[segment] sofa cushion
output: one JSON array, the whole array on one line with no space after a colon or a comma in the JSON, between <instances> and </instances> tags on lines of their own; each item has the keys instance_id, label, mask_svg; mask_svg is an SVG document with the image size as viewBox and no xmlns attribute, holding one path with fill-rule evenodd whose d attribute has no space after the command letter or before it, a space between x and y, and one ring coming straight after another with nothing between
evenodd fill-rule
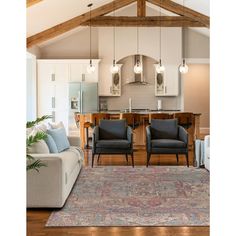
<instances>
[{"instance_id":1,"label":"sofa cushion","mask_svg":"<svg viewBox=\"0 0 236 236\"><path fill-rule=\"evenodd\" d=\"M35 153L38 154L50 153L49 149L45 141L43 140L39 140L38 142L33 144L32 146L28 147L28 153L31 154Z\"/></svg>"},{"instance_id":2,"label":"sofa cushion","mask_svg":"<svg viewBox=\"0 0 236 236\"><path fill-rule=\"evenodd\" d=\"M65 128L63 123L61 120L59 123L51 122L48 123L49 127L52 129Z\"/></svg>"},{"instance_id":3,"label":"sofa cushion","mask_svg":"<svg viewBox=\"0 0 236 236\"><path fill-rule=\"evenodd\" d=\"M177 119L167 119L163 120L159 119L152 119L151 122L151 134L153 139L177 139L178 135L178 123Z\"/></svg>"},{"instance_id":4,"label":"sofa cushion","mask_svg":"<svg viewBox=\"0 0 236 236\"><path fill-rule=\"evenodd\" d=\"M49 149L50 153L58 153L58 149L54 140L51 135L47 134L47 139L46 137L45 141Z\"/></svg>"},{"instance_id":5,"label":"sofa cushion","mask_svg":"<svg viewBox=\"0 0 236 236\"><path fill-rule=\"evenodd\" d=\"M99 139L109 140L112 139L127 139L127 131L126 120L122 120L100 120L99 131Z\"/></svg>"},{"instance_id":6,"label":"sofa cushion","mask_svg":"<svg viewBox=\"0 0 236 236\"><path fill-rule=\"evenodd\" d=\"M68 149L66 150L61 153L60 154L62 158L64 168L65 172L69 175L71 174L75 167L78 163L80 159L79 158L78 152L77 154L74 150Z\"/></svg>"},{"instance_id":7,"label":"sofa cushion","mask_svg":"<svg viewBox=\"0 0 236 236\"><path fill-rule=\"evenodd\" d=\"M186 144L183 142L178 140L170 139L153 139L151 142L153 148L186 148Z\"/></svg>"},{"instance_id":8,"label":"sofa cushion","mask_svg":"<svg viewBox=\"0 0 236 236\"><path fill-rule=\"evenodd\" d=\"M64 128L59 128L57 129L53 129L47 130L47 132L53 139L57 147L59 153L60 152L64 151L64 150L69 148L70 146L66 133Z\"/></svg>"},{"instance_id":9,"label":"sofa cushion","mask_svg":"<svg viewBox=\"0 0 236 236\"><path fill-rule=\"evenodd\" d=\"M103 148L114 148L119 149L130 148L130 142L129 144L128 140L120 139L114 139L110 140L98 140L96 144L96 147Z\"/></svg>"}]
</instances>

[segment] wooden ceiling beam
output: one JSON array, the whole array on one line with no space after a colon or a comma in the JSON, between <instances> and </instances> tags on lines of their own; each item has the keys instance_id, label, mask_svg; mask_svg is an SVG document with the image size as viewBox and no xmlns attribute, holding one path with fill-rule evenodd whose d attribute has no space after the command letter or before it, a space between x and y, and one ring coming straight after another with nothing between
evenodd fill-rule
<instances>
[{"instance_id":1,"label":"wooden ceiling beam","mask_svg":"<svg viewBox=\"0 0 236 236\"><path fill-rule=\"evenodd\" d=\"M210 18L207 16L191 9L183 6L174 2L170 0L147 0L147 1L164 9L179 15L188 17L193 20L201 22L204 26L209 28L210 24Z\"/></svg>"},{"instance_id":2,"label":"wooden ceiling beam","mask_svg":"<svg viewBox=\"0 0 236 236\"><path fill-rule=\"evenodd\" d=\"M146 0L137 0L137 16L140 17L145 17L146 15Z\"/></svg>"},{"instance_id":3,"label":"wooden ceiling beam","mask_svg":"<svg viewBox=\"0 0 236 236\"><path fill-rule=\"evenodd\" d=\"M93 18L91 21L91 25L94 27L110 27L114 26L123 27L131 27L135 26L144 27L153 27L157 26L170 27L204 27L204 24L201 23L197 21L192 20L186 17L178 16L168 16L140 17L133 17L119 16L115 17L109 16L101 16L99 17ZM83 23L80 25L86 26L90 25L90 21L88 21Z\"/></svg>"},{"instance_id":4,"label":"wooden ceiling beam","mask_svg":"<svg viewBox=\"0 0 236 236\"><path fill-rule=\"evenodd\" d=\"M43 0L27 0L27 8L33 5L42 1Z\"/></svg>"},{"instance_id":5,"label":"wooden ceiling beam","mask_svg":"<svg viewBox=\"0 0 236 236\"><path fill-rule=\"evenodd\" d=\"M50 28L27 38L27 47L30 47L36 44L38 44L50 39L51 39L62 34L75 28L81 25L90 19L90 11L79 16L73 18L67 21ZM104 15L121 8L126 6L136 1L137 0L115 0L113 5L113 2L111 2L95 9L91 11L91 18L92 18ZM115 10L114 8L115 5Z\"/></svg>"}]
</instances>

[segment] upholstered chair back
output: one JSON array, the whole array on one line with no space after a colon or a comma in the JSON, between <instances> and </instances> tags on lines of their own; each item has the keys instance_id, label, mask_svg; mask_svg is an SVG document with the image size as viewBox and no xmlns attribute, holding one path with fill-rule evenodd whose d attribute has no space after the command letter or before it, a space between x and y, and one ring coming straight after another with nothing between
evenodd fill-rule
<instances>
[{"instance_id":1,"label":"upholstered chair back","mask_svg":"<svg viewBox=\"0 0 236 236\"><path fill-rule=\"evenodd\" d=\"M178 120L176 119L152 119L151 122L151 133L152 139L177 139L178 137Z\"/></svg>"},{"instance_id":2,"label":"upholstered chair back","mask_svg":"<svg viewBox=\"0 0 236 236\"><path fill-rule=\"evenodd\" d=\"M108 140L109 139L127 139L127 126L125 118L120 120L100 120L99 129L99 138L102 139Z\"/></svg>"}]
</instances>

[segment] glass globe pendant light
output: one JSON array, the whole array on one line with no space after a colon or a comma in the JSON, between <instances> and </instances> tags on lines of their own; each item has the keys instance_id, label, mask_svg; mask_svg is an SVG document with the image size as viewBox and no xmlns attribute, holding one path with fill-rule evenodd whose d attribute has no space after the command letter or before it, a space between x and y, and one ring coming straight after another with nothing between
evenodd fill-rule
<instances>
[{"instance_id":1,"label":"glass globe pendant light","mask_svg":"<svg viewBox=\"0 0 236 236\"><path fill-rule=\"evenodd\" d=\"M91 8L93 4L91 2L90 4L88 4L89 9L90 7L90 62L88 66L87 67L87 72L90 74L94 72L95 70L95 65L93 65L91 57Z\"/></svg>"},{"instance_id":2,"label":"glass globe pendant light","mask_svg":"<svg viewBox=\"0 0 236 236\"><path fill-rule=\"evenodd\" d=\"M140 62L139 57L139 32L138 23L137 26L137 59L135 63L134 69L134 73L138 74L142 73L143 70L142 65Z\"/></svg>"},{"instance_id":3,"label":"glass globe pendant light","mask_svg":"<svg viewBox=\"0 0 236 236\"><path fill-rule=\"evenodd\" d=\"M116 57L115 50L115 35L116 37L115 33L116 33L115 25L114 24L113 31L113 60L112 64L110 68L111 73L114 74L119 72L119 67L116 63L115 55ZM115 17L115 1L113 0L113 17Z\"/></svg>"},{"instance_id":4,"label":"glass globe pendant light","mask_svg":"<svg viewBox=\"0 0 236 236\"><path fill-rule=\"evenodd\" d=\"M181 74L185 74L188 73L188 67L185 61L185 59L183 59L183 60L180 66L179 65L179 70Z\"/></svg>"},{"instance_id":5,"label":"glass globe pendant light","mask_svg":"<svg viewBox=\"0 0 236 236\"><path fill-rule=\"evenodd\" d=\"M179 67L179 71L181 74L185 74L188 73L188 67L184 58L183 57L182 62ZM183 49L182 50L183 56L185 56L185 49L184 34L183 37L183 46L182 44ZM183 1L183 18L185 15L184 0ZM182 30L184 30L184 24L183 22Z\"/></svg>"},{"instance_id":6,"label":"glass globe pendant light","mask_svg":"<svg viewBox=\"0 0 236 236\"><path fill-rule=\"evenodd\" d=\"M161 19L162 13L161 9L162 9L160 5L160 26L159 31L160 29L159 35L160 39L159 37L159 43L160 57L158 65L156 67L156 72L159 73L163 73L165 71L165 67L164 66L162 63L161 56L162 58L162 54L161 39L161 32L162 34L161 27Z\"/></svg>"}]
</instances>

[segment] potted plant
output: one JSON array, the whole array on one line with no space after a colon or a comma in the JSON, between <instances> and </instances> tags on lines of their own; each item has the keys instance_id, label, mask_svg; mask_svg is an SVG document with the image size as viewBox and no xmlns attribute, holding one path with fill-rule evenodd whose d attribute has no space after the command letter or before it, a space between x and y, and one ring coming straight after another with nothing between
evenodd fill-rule
<instances>
[{"instance_id":1,"label":"potted plant","mask_svg":"<svg viewBox=\"0 0 236 236\"><path fill-rule=\"evenodd\" d=\"M46 133L42 131L39 131L35 133L37 134L31 135L29 135L26 140L26 158L27 162L26 169L27 171L31 170L35 170L39 172L39 168L47 166L40 160L35 160L35 158L28 153L30 147L34 144L41 140L45 140L47 138L47 134ZM26 124L26 128L31 128L33 127L43 120L51 118L51 116L46 115L39 118L38 118L34 121L28 121Z\"/></svg>"}]
</instances>

